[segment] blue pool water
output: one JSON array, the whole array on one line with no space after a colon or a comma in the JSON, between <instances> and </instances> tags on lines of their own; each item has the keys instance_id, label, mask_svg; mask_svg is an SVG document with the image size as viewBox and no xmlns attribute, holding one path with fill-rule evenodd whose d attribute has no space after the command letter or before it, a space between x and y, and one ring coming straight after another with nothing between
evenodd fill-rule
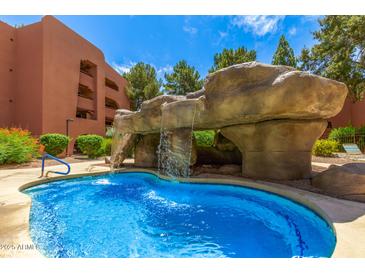
<instances>
[{"instance_id":1,"label":"blue pool water","mask_svg":"<svg viewBox=\"0 0 365 274\"><path fill-rule=\"evenodd\" d=\"M336 241L333 232L327 223L312 211L292 201L270 193L243 187L216 185L176 183L160 179L154 175L145 173L121 173L99 176L94 176L58 181L33 187L23 191L32 197L32 204L30 218L30 230L33 241L46 257L291 257L295 256L312 257L327 257L332 254Z\"/></svg>"}]
</instances>

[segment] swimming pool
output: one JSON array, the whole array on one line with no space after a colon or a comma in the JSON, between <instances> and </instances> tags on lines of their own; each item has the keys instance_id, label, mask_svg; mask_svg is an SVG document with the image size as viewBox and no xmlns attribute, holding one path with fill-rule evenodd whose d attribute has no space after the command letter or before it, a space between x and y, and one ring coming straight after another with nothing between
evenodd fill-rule
<instances>
[{"instance_id":1,"label":"swimming pool","mask_svg":"<svg viewBox=\"0 0 365 274\"><path fill-rule=\"evenodd\" d=\"M30 216L30 233L33 241L46 257L270 257L330 257L333 251L336 241L334 233L326 221L309 209L290 200L274 194L250 188L226 185L178 183L161 179L153 174L136 172L83 177L57 181L32 187L23 191L32 197L32 204Z\"/></svg>"}]
</instances>

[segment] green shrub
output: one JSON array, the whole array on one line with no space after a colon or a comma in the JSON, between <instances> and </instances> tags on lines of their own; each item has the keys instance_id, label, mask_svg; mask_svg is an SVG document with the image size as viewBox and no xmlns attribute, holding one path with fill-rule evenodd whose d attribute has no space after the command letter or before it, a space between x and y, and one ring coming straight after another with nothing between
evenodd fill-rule
<instances>
[{"instance_id":1,"label":"green shrub","mask_svg":"<svg viewBox=\"0 0 365 274\"><path fill-rule=\"evenodd\" d=\"M50 133L40 136L40 143L43 145L46 152L51 155L56 156L60 154L65 150L69 143L71 139L67 136L62 134L54 133Z\"/></svg>"},{"instance_id":2,"label":"green shrub","mask_svg":"<svg viewBox=\"0 0 365 274\"><path fill-rule=\"evenodd\" d=\"M356 131L356 128L352 126L348 126L346 127L341 127L332 129L329 134L328 139L331 140L335 140L339 141L344 138L355 135Z\"/></svg>"},{"instance_id":3,"label":"green shrub","mask_svg":"<svg viewBox=\"0 0 365 274\"><path fill-rule=\"evenodd\" d=\"M350 143L354 143L358 145L361 150L363 150L365 146L365 126L360 127L356 128L352 126L348 126L346 127L341 127L332 129L329 135L328 139L333 140L335 140L339 142L339 144ZM339 150L344 151L341 145Z\"/></svg>"},{"instance_id":4,"label":"green shrub","mask_svg":"<svg viewBox=\"0 0 365 274\"><path fill-rule=\"evenodd\" d=\"M101 151L102 151L103 137L98 135L91 134L89 135L80 135L76 140L77 147L79 148L82 153L87 155L90 158L95 158L99 156L100 156Z\"/></svg>"},{"instance_id":5,"label":"green shrub","mask_svg":"<svg viewBox=\"0 0 365 274\"><path fill-rule=\"evenodd\" d=\"M110 156L111 154L112 139L110 138L104 138L102 144L101 152L100 155L105 155Z\"/></svg>"},{"instance_id":6,"label":"green shrub","mask_svg":"<svg viewBox=\"0 0 365 274\"><path fill-rule=\"evenodd\" d=\"M316 141L313 147L312 152L315 156L320 156L329 157L333 156L333 153L338 152L340 144L336 141L334 140L322 139L321 139Z\"/></svg>"},{"instance_id":7,"label":"green shrub","mask_svg":"<svg viewBox=\"0 0 365 274\"><path fill-rule=\"evenodd\" d=\"M39 156L39 145L37 139L32 137L29 131L16 128L9 128L11 129L4 128L0 128L0 164L6 164L19 163L17 164L28 162L32 160L32 158Z\"/></svg>"},{"instance_id":8,"label":"green shrub","mask_svg":"<svg viewBox=\"0 0 365 274\"><path fill-rule=\"evenodd\" d=\"M206 130L204 131L194 131L194 135L196 142L197 146L202 147L212 147L214 143L215 133L215 131L213 130Z\"/></svg>"}]
</instances>

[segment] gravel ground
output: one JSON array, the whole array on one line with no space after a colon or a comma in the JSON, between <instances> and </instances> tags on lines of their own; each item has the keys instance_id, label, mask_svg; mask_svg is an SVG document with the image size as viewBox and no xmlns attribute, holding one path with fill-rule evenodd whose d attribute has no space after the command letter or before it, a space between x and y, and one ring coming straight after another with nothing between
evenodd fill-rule
<instances>
[{"instance_id":1,"label":"gravel ground","mask_svg":"<svg viewBox=\"0 0 365 274\"><path fill-rule=\"evenodd\" d=\"M354 163L365 162L365 155L354 155L350 156L345 154L346 153L339 153L338 152L337 157L326 157L312 156L312 162L326 163L333 164L339 164Z\"/></svg>"}]
</instances>

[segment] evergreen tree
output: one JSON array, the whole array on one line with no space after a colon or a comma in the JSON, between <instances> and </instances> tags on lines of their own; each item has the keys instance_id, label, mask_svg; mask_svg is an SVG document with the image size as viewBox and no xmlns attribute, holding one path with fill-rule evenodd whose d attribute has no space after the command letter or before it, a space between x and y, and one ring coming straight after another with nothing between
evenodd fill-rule
<instances>
[{"instance_id":1,"label":"evergreen tree","mask_svg":"<svg viewBox=\"0 0 365 274\"><path fill-rule=\"evenodd\" d=\"M244 47L241 47L235 50L233 49L225 49L220 53L216 53L214 56L214 64L209 71L211 73L220 69L233 65L242 63L247 62L255 61L256 59L256 51L254 50L248 50Z\"/></svg>"},{"instance_id":2,"label":"evergreen tree","mask_svg":"<svg viewBox=\"0 0 365 274\"><path fill-rule=\"evenodd\" d=\"M169 94L180 95L184 95L190 92L196 91L202 88L204 82L200 78L200 74L193 66L189 66L185 60L180 60L173 68L173 72L169 74L167 73L164 75L166 82L164 85L164 87Z\"/></svg>"},{"instance_id":3,"label":"evergreen tree","mask_svg":"<svg viewBox=\"0 0 365 274\"><path fill-rule=\"evenodd\" d=\"M319 20L320 29L313 34L314 38L319 42L309 50L304 49L300 57L301 68L317 74L343 82L349 87L350 95L354 100L362 100L365 89L365 16L326 16Z\"/></svg>"},{"instance_id":4,"label":"evergreen tree","mask_svg":"<svg viewBox=\"0 0 365 274\"><path fill-rule=\"evenodd\" d=\"M272 64L275 65L284 65L294 67L296 67L297 63L294 53L294 51L290 46L284 35L283 34L280 38L278 46L275 53L273 57Z\"/></svg>"},{"instance_id":5,"label":"evergreen tree","mask_svg":"<svg viewBox=\"0 0 365 274\"><path fill-rule=\"evenodd\" d=\"M127 91L127 95L131 102L131 106L132 110L138 110L144 100L151 99L162 94L160 91L161 83L157 78L155 68L148 64L142 63L144 62L140 62L131 68L129 72L123 74L123 76L128 82Z\"/></svg>"}]
</instances>

